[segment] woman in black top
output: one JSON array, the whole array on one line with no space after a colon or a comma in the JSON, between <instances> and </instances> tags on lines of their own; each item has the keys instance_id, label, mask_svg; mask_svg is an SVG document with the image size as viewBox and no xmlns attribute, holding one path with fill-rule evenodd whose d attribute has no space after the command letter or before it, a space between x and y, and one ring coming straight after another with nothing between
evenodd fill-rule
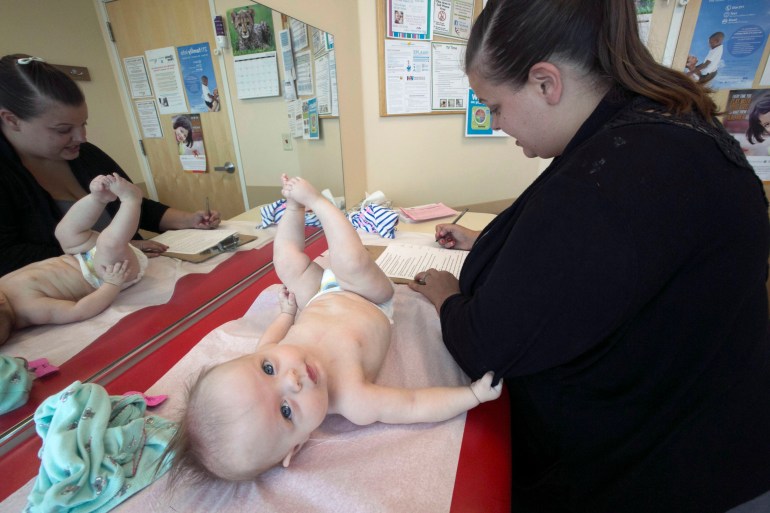
<instances>
[{"instance_id":1,"label":"woman in black top","mask_svg":"<svg viewBox=\"0 0 770 513\"><path fill-rule=\"evenodd\" d=\"M765 285L770 237L767 204L761 184L736 143L714 116L716 108L707 91L684 75L656 63L638 38L634 1L490 0L474 25L466 52L466 68L473 90L492 112L494 127L512 135L527 157L553 158L553 162L513 204L479 234L455 225L437 225L436 237L445 248L471 249L458 280L434 269L417 275L411 287L423 293L439 310L444 341L457 362L475 380L490 369L506 382L511 403L513 512L722 512L760 496L770 505L770 451L770 350L767 339L768 310Z\"/></svg>"},{"instance_id":2,"label":"woman in black top","mask_svg":"<svg viewBox=\"0 0 770 513\"><path fill-rule=\"evenodd\" d=\"M97 175L116 173L129 178L114 161L97 147L86 142L86 123L88 112L84 96L74 81L61 71L37 58L24 55L8 55L0 59L0 276L27 264L62 254L53 231L70 205L87 194L89 183ZM140 228L155 232L171 229L194 228L210 229L220 225L218 212L184 212L145 198L142 207ZM135 245L152 257L167 249L163 245L150 241L144 241L137 233ZM107 216L114 215L119 205L115 202L107 206ZM101 221L102 226L109 224L109 217Z\"/></svg>"}]
</instances>

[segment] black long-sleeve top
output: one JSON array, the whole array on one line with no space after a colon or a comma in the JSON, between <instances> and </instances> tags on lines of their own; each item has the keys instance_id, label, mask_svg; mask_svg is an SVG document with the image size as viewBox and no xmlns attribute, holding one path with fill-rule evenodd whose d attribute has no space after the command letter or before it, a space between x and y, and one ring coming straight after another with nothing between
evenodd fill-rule
<instances>
[{"instance_id":1,"label":"black long-sleeve top","mask_svg":"<svg viewBox=\"0 0 770 513\"><path fill-rule=\"evenodd\" d=\"M722 512L770 489L770 352L766 334L768 315L765 284L770 240L767 205L761 184L733 139L717 124L712 126L693 115L681 118L665 116L661 105L612 90L565 149L519 199L481 232L459 276L461 293L446 300L440 311L443 336L450 353L473 379L491 369L505 381L511 396L513 499L524 511L645 512Z\"/></svg>"},{"instance_id":2,"label":"black long-sleeve top","mask_svg":"<svg viewBox=\"0 0 770 513\"><path fill-rule=\"evenodd\" d=\"M24 166L8 140L0 132L0 276L31 263L62 254L62 250L54 234L55 228L63 216L50 194L37 183L33 176ZM123 178L130 180L118 164L96 146L88 143L82 143L78 157L68 163L79 184L87 191L93 178L102 174L119 173ZM158 202L143 198L139 228L159 233L159 223L168 207ZM107 205L106 210L113 217L119 208L119 200ZM142 238L138 234L133 238Z\"/></svg>"}]
</instances>

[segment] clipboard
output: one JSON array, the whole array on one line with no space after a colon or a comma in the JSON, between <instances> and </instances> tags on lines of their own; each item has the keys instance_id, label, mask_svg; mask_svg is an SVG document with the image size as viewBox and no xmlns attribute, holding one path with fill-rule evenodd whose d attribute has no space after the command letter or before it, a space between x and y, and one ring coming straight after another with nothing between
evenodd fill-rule
<instances>
[{"instance_id":1,"label":"clipboard","mask_svg":"<svg viewBox=\"0 0 770 513\"><path fill-rule=\"evenodd\" d=\"M377 259L384 251L387 246L364 245L364 246L372 259L375 263ZM400 284L407 284L414 281L396 277L392 277L388 277L393 283Z\"/></svg>"},{"instance_id":2,"label":"clipboard","mask_svg":"<svg viewBox=\"0 0 770 513\"><path fill-rule=\"evenodd\" d=\"M236 250L240 246L255 240L259 237L255 235L236 233L231 236L226 238L219 243L197 254L182 253L178 253L171 251L166 251L160 255L163 256L174 258L194 263L199 263L209 259L219 254Z\"/></svg>"}]
</instances>

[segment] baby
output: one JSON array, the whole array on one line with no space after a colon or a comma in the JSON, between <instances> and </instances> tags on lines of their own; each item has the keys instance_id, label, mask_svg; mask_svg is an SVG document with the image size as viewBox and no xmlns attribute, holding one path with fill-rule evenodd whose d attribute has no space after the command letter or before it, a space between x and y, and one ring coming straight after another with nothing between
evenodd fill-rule
<instances>
[{"instance_id":1,"label":"baby","mask_svg":"<svg viewBox=\"0 0 770 513\"><path fill-rule=\"evenodd\" d=\"M87 319L100 313L112 303L120 291L140 280L147 265L147 256L129 244L138 227L142 196L140 188L115 174L96 177L90 184L90 193L73 204L57 226L55 234L66 254L30 264L0 278L0 345L9 339L12 330L40 324L62 324ZM120 208L108 227L100 233L90 230L108 203L119 198L121 202Z\"/></svg>"},{"instance_id":2,"label":"baby","mask_svg":"<svg viewBox=\"0 0 770 513\"><path fill-rule=\"evenodd\" d=\"M381 386L374 383L387 352L391 336L393 285L370 257L354 228L342 212L303 179L282 176L282 193L287 200L285 213L279 224L274 242L274 266L284 285L279 298L281 312L263 333L255 352L203 371L192 387L179 430L168 449L173 455L172 480L188 471L196 477L214 476L229 481L249 480L280 463L286 467L328 414L340 414L356 424L437 422L451 418L501 395L502 382L493 388L491 372L469 386L404 389ZM323 225L329 248L330 269L325 270L303 253L305 208L312 209Z\"/></svg>"}]
</instances>

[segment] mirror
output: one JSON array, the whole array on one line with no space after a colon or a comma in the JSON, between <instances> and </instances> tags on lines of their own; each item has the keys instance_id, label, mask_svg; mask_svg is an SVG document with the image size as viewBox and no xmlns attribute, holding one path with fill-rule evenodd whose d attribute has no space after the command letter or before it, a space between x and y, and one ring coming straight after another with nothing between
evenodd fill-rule
<instances>
[{"instance_id":1,"label":"mirror","mask_svg":"<svg viewBox=\"0 0 770 513\"><path fill-rule=\"evenodd\" d=\"M340 132L340 122L336 106L336 72L333 36L315 27L303 23L265 5L253 2L249 4L241 0L215 0L216 11L222 15L226 13L229 37L228 48L224 49L226 74L233 107L233 115L239 142L248 203L252 208L281 199L278 177L281 173L303 176L321 190L328 188L335 197L344 196ZM239 67L239 59L252 60L272 53L276 53L281 95L268 97L239 99L239 77L247 67ZM298 137L289 131L289 96L304 100L317 97L320 116L319 139L304 139L300 128ZM266 20L272 45L249 54L239 50L238 31L234 29L233 14L237 17L247 9L253 11L256 27ZM280 42L282 30L288 30L283 39L292 46L288 53ZM286 80L286 67L294 69L295 80ZM296 96L285 94L290 88L296 92ZM286 61L293 56L294 63L287 66Z\"/></svg>"},{"instance_id":2,"label":"mirror","mask_svg":"<svg viewBox=\"0 0 770 513\"><path fill-rule=\"evenodd\" d=\"M250 208L280 199L279 175L284 173L303 176L322 190L328 188L334 196L343 196L342 164L339 116L332 114L320 116L320 136L317 140L289 137L290 148L284 149L284 135L290 135L283 82L283 62L278 45L278 69L281 79L280 96L260 98L238 99L232 45L213 57L219 71L217 59L224 58L226 75L220 78L231 96L224 101L231 103L233 123L239 142L239 149ZM18 441L13 435L20 432L33 436L30 415L41 401L51 394L41 392L58 383L62 389L76 379L83 381L108 375L114 366L127 366L140 348L151 346L167 335L169 327L185 325L195 311L206 306L211 300L254 279L262 267L269 265L270 254L236 261L237 254L218 266L217 271L230 264L226 279L200 286L191 286L186 281L185 296L178 301L178 289L170 302L130 314L107 332L122 335L119 345L115 339L106 340L115 349L109 358L104 354L92 355L87 345L105 332L101 331L79 341L83 345L74 356L59 359L50 356L50 350L58 341L78 338L71 335L73 326L47 326L44 344L37 343L32 351L35 357L47 357L64 371L67 366L66 382L56 381L55 375L44 378L49 387L44 389L36 382L28 403L22 408L0 416L0 455L12 449ZM106 57L110 52L102 39L99 14L91 3L78 7L80 16L95 26L86 40L93 46L102 45L107 68L91 75L103 81L113 80ZM61 13L55 10L20 5L11 13L21 19L36 18L38 22L56 27L60 24ZM213 10L223 16L229 10L249 5L246 0L215 0ZM201 16L211 25L209 2L204 1L205 9L178 10L180 16ZM30 48L26 50L27 39L17 37L13 47L41 55L47 55L46 50L34 46L30 35ZM270 9L272 22L277 32L292 21L279 12ZM146 0L118 0L105 5L138 5ZM59 46L71 44L83 45L83 39L60 38ZM12 342L0 349L1 354L16 355ZM99 109L98 102L91 101L91 95L86 89L86 97L92 110ZM309 46L316 30L306 25ZM206 275L186 276L202 283ZM77 48L63 51L64 55L77 55ZM144 306L141 296L131 300ZM313 82L317 81L313 61ZM218 113L208 113L204 116L214 116ZM145 324L140 330L135 324ZM151 8L158 7L150 0ZM299 95L299 99L313 96ZM88 87L99 87L95 82ZM161 19L171 14L163 13ZM311 7L320 10L323 6Z\"/></svg>"}]
</instances>

